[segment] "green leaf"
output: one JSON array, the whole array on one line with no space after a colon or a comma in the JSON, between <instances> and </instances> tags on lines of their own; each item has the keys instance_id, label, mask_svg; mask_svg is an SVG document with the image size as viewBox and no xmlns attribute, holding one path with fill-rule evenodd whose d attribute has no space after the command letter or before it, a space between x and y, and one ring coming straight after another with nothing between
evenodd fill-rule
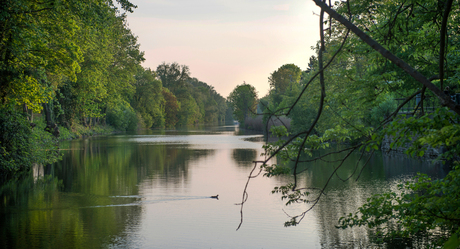
<instances>
[{"instance_id":1,"label":"green leaf","mask_svg":"<svg viewBox=\"0 0 460 249\"><path fill-rule=\"evenodd\" d=\"M460 244L460 240L457 233L456 233L452 235L451 236L446 242L444 245L444 248L447 249L455 249L459 248ZM456 231L459 232L460 232L460 230Z\"/></svg>"}]
</instances>

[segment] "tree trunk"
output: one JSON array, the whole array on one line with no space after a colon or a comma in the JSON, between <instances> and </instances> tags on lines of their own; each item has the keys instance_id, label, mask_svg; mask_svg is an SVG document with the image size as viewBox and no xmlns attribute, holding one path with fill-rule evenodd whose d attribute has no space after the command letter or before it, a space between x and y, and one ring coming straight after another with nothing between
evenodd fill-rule
<instances>
[{"instance_id":1,"label":"tree trunk","mask_svg":"<svg viewBox=\"0 0 460 249\"><path fill-rule=\"evenodd\" d=\"M45 115L45 120L47 125L44 130L54 135L56 138L59 137L60 133L59 129L57 125L54 121L53 118L52 111L49 104L47 103L43 103L43 108Z\"/></svg>"}]
</instances>

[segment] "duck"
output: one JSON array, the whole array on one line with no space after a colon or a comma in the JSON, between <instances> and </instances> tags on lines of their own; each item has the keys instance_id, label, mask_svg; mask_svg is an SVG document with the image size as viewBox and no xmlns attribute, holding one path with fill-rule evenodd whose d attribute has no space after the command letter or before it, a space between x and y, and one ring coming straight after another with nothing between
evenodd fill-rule
<instances>
[{"instance_id":1,"label":"duck","mask_svg":"<svg viewBox=\"0 0 460 249\"><path fill-rule=\"evenodd\" d=\"M212 198L219 199L218 196L220 195L217 195L209 197Z\"/></svg>"}]
</instances>

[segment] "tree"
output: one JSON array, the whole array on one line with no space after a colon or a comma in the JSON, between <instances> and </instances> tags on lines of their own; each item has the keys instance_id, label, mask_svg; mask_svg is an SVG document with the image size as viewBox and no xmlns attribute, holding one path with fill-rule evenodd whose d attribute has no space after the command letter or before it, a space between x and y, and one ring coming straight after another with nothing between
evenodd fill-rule
<instances>
[{"instance_id":1,"label":"tree","mask_svg":"<svg viewBox=\"0 0 460 249\"><path fill-rule=\"evenodd\" d=\"M351 153L357 152L369 156L378 149L385 137L393 137L392 148L408 144L407 154L422 157L427 148L444 146L447 151L438 158L450 161L454 168L444 180L434 183L424 176L405 189L412 191L423 191L428 194L420 196L403 195L398 197L393 193L386 193L369 201L355 216L351 215L344 219L343 226L362 225L381 226L390 217L401 221L403 233L396 233L386 230L386 236L413 236L420 232L429 233L431 228L442 228L444 232L433 239L435 245L445 245L455 249L459 246L458 203L447 201L458 197L458 156L460 152L460 127L459 122L460 106L451 100L442 90L446 85L458 91L459 59L458 53L459 13L458 3L451 1L342 1L331 7L321 0L313 0L320 8L320 40L316 46L317 60L307 73L298 96L288 107L282 106L277 110L269 110L272 116L292 115L299 104L310 102L314 114L310 124L294 134L287 133L286 129L278 128L272 131L280 135L289 136L287 140L266 146L266 159L256 163L247 181L257 174L256 168L260 164L267 177L286 173L294 175L292 183L274 189L273 193L281 193L288 203L311 203L303 213L291 217L286 226L297 225L316 204L327 188L327 184L314 196L300 185L298 178L301 171L298 163L326 159L328 155L305 159L314 150L326 147L332 142L343 144L346 148L329 154L345 153L331 172L332 177ZM410 118L398 115L400 109L418 94L420 100L414 107ZM430 95L438 99L436 113L424 114L423 105ZM392 94L404 96L405 100L397 106L388 101ZM385 118L372 121L371 116L379 110L385 113ZM278 165L267 165L268 160L277 156ZM241 209L247 198L246 189L242 195ZM354 173L346 179L359 178L359 173ZM292 162L293 166L289 168L282 162ZM436 225L428 224L427 220L436 220ZM325 13L329 14L329 20L325 21ZM326 33L325 24L329 25Z\"/></svg>"},{"instance_id":2,"label":"tree","mask_svg":"<svg viewBox=\"0 0 460 249\"><path fill-rule=\"evenodd\" d=\"M180 108L178 114L177 113L179 119L177 125L180 126L185 126L197 124L202 118L199 107L189 91L188 91L184 89L180 91L179 90L177 95L176 96L178 99L179 104L180 102Z\"/></svg>"},{"instance_id":3,"label":"tree","mask_svg":"<svg viewBox=\"0 0 460 249\"><path fill-rule=\"evenodd\" d=\"M78 4L74 2L62 2L64 9L70 11L68 15L55 4L48 11L55 12L63 19L75 25L75 29L72 34L61 35L71 38L72 45L81 55L77 65L78 69L72 78L66 74L51 74L47 71L42 83L48 85L50 90L48 103L42 103L46 117L56 117L46 120L52 124L56 121L69 128L75 123L82 123L88 126L99 123L104 123L105 118L111 107L122 106L129 101L135 90L133 85L137 67L144 59L136 39L127 27L126 16L119 11L112 1L101 1L96 0L83 4ZM123 6L125 11L131 11L134 6L127 1L116 1ZM54 22L47 27L62 26L59 22ZM59 62L55 65L58 71L62 63Z\"/></svg>"},{"instance_id":4,"label":"tree","mask_svg":"<svg viewBox=\"0 0 460 249\"><path fill-rule=\"evenodd\" d=\"M58 6L52 1L38 2L9 0L3 2L0 11L1 18L0 23L0 75L1 79L0 100L2 105L15 102L20 105L28 106L36 111L41 110L41 104L51 99L54 90L49 77L67 77L74 80L79 69L79 63L82 59L82 54L75 42L74 34L79 29L75 21L76 17L69 8L71 4L65 1Z\"/></svg>"},{"instance_id":5,"label":"tree","mask_svg":"<svg viewBox=\"0 0 460 249\"><path fill-rule=\"evenodd\" d=\"M106 42L110 32L109 27L116 26L114 19L122 20L122 16L117 17L118 10L113 1L105 1L95 0L79 3L72 1L32 1L22 0L14 1L9 0L2 2L0 26L0 75L1 79L0 94L1 105L14 102L25 107L24 111L30 108L37 112L42 109L42 103L46 103L56 97L55 92L64 82L75 82L78 74L81 70L81 64L84 59L84 52L95 44L94 35L102 42ZM123 10L130 11L136 7L127 0L120 0L116 3L121 5Z\"/></svg>"},{"instance_id":6,"label":"tree","mask_svg":"<svg viewBox=\"0 0 460 249\"><path fill-rule=\"evenodd\" d=\"M163 92L163 88L160 81L156 78L156 73L148 69L139 68L139 70L136 76L136 81L135 85L136 89L136 92L133 97L131 104L136 111L141 115L144 126L144 128L149 128L154 127L161 128L165 126L165 98Z\"/></svg>"},{"instance_id":7,"label":"tree","mask_svg":"<svg viewBox=\"0 0 460 249\"><path fill-rule=\"evenodd\" d=\"M181 107L179 102L178 102L176 97L166 88L163 88L162 93L165 100L165 107L164 105L165 113L165 125L167 128L171 128L175 127L178 121L178 113Z\"/></svg>"},{"instance_id":8,"label":"tree","mask_svg":"<svg viewBox=\"0 0 460 249\"><path fill-rule=\"evenodd\" d=\"M168 88L171 92L177 95L177 91L181 89L186 87L187 81L190 77L190 71L187 65L180 65L176 62L169 64L163 63L158 66L156 72L160 78L162 82L164 87Z\"/></svg>"},{"instance_id":9,"label":"tree","mask_svg":"<svg viewBox=\"0 0 460 249\"><path fill-rule=\"evenodd\" d=\"M255 113L257 106L257 93L254 87L244 82L242 85L236 86L234 90L229 94L228 98L231 108L233 108L233 116L242 124L244 124L245 118L249 116L250 113Z\"/></svg>"},{"instance_id":10,"label":"tree","mask_svg":"<svg viewBox=\"0 0 460 249\"><path fill-rule=\"evenodd\" d=\"M86 125L91 125L93 119L102 119L107 112L110 112L110 107L123 106L125 102L129 102L135 91L134 84L135 80L134 76L140 63L144 60L143 53L139 51L139 45L136 38L127 27L126 19L126 15L118 15L115 9L103 2L99 2L86 7L81 15L80 25L82 28L78 34L80 47L83 52L84 61L81 64L81 71L77 76L76 84L69 83L72 89L71 93L74 97L78 105L76 105L75 115L80 121ZM96 14L92 16L88 16L83 14L93 10Z\"/></svg>"},{"instance_id":11,"label":"tree","mask_svg":"<svg viewBox=\"0 0 460 249\"><path fill-rule=\"evenodd\" d=\"M200 109L201 117L200 122L208 124L216 123L224 120L225 113L227 106L223 97L214 90L214 87L202 82L195 78L192 78L188 81L191 86L190 89L192 95Z\"/></svg>"},{"instance_id":12,"label":"tree","mask_svg":"<svg viewBox=\"0 0 460 249\"><path fill-rule=\"evenodd\" d=\"M272 91L271 95L275 104L279 104L282 100L282 96L287 90L290 85L294 84L298 84L300 80L302 71L299 67L293 64L285 64L273 72L268 79L270 86L271 91Z\"/></svg>"},{"instance_id":13,"label":"tree","mask_svg":"<svg viewBox=\"0 0 460 249\"><path fill-rule=\"evenodd\" d=\"M161 80L164 87L168 89L176 98L180 106L177 115L178 120L176 125L181 126L193 125L206 123L207 124L214 123L224 119L226 108L225 99L215 91L213 87L195 78L191 78L188 66L179 64L175 62L170 64L163 63L157 67L157 71L156 72Z\"/></svg>"}]
</instances>

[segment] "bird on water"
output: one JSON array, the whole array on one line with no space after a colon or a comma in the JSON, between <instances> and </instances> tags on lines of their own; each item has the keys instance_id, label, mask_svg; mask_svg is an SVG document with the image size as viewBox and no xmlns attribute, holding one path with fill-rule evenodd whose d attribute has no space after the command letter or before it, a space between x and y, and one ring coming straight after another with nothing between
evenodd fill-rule
<instances>
[{"instance_id":1,"label":"bird on water","mask_svg":"<svg viewBox=\"0 0 460 249\"><path fill-rule=\"evenodd\" d=\"M209 197L212 198L219 199L218 196L220 195L217 195Z\"/></svg>"}]
</instances>

